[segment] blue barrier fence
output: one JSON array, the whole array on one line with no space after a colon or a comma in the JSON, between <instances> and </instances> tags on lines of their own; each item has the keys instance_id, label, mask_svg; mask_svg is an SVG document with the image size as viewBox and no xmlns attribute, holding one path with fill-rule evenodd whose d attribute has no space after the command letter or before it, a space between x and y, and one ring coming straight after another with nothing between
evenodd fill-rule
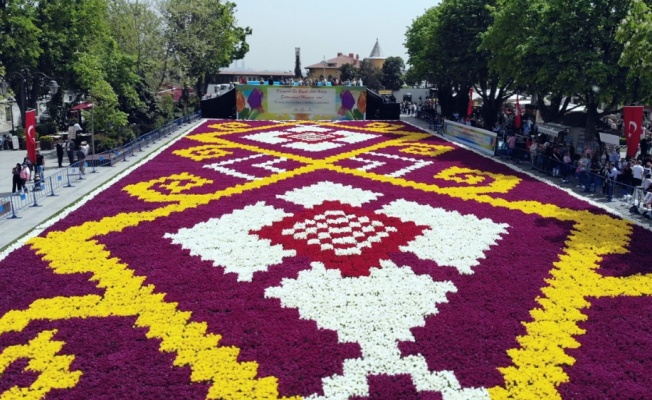
<instances>
[{"instance_id":1,"label":"blue barrier fence","mask_svg":"<svg viewBox=\"0 0 652 400\"><path fill-rule=\"evenodd\" d=\"M609 201L616 199L622 201L625 205L643 208L642 202L644 195L642 188L629 185L618 180L607 179L604 175L592 172L577 171L577 166L540 154L533 155L526 149L517 147L513 149L509 149L504 141L500 141L496 149L496 156L516 163L529 165L531 170L536 170L553 178L559 179L561 185L574 185L584 193L600 195Z\"/></svg>"},{"instance_id":2,"label":"blue barrier fence","mask_svg":"<svg viewBox=\"0 0 652 400\"><path fill-rule=\"evenodd\" d=\"M28 192L18 193L0 198L0 219L19 219L18 213L33 207L40 207L43 200L48 197L56 197L59 189L72 187L87 179L86 175L99 172L99 167L111 166L121 161L125 161L136 153L142 151L160 139L179 129L183 125L201 118L201 113L197 112L175 120L151 132L145 134L132 141L114 149L93 155L88 156L83 163L79 161L63 169L59 169L55 173L45 176L41 181L27 184Z\"/></svg>"},{"instance_id":3,"label":"blue barrier fence","mask_svg":"<svg viewBox=\"0 0 652 400\"><path fill-rule=\"evenodd\" d=\"M577 173L575 165L567 164L562 161L539 154L531 156L530 151L519 144L513 149L509 149L505 140L499 140L495 149L494 155L500 158L509 160L515 163L529 165L531 170L536 170L560 181L560 186L567 185L576 185L587 193L602 196L608 201L619 200L626 206L631 207L631 211L635 211L652 218L652 208L642 202L645 194L641 187L635 187L616 180L607 181L605 177L599 174L590 172L586 173ZM415 117L428 123L428 129L441 134L443 125L438 117L431 113L417 113ZM514 132L502 132L503 139Z\"/></svg>"}]
</instances>

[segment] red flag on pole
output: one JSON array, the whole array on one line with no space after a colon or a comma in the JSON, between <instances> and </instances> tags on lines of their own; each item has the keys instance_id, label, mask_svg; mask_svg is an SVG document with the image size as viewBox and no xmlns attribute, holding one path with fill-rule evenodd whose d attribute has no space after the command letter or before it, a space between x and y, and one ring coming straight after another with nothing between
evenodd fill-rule
<instances>
[{"instance_id":1,"label":"red flag on pole","mask_svg":"<svg viewBox=\"0 0 652 400\"><path fill-rule=\"evenodd\" d=\"M467 121L470 120L473 113L473 94L474 92L473 87L471 87L469 93L469 101L467 109Z\"/></svg>"},{"instance_id":2,"label":"red flag on pole","mask_svg":"<svg viewBox=\"0 0 652 400\"><path fill-rule=\"evenodd\" d=\"M516 102L516 108L514 122L514 128L519 129L521 128L521 112L519 100L519 96L517 93Z\"/></svg>"},{"instance_id":3,"label":"red flag on pole","mask_svg":"<svg viewBox=\"0 0 652 400\"><path fill-rule=\"evenodd\" d=\"M25 118L26 140L26 146L29 158L33 165L36 161L36 141L35 120L36 122L35 114L35 110L32 109L25 112Z\"/></svg>"},{"instance_id":4,"label":"red flag on pole","mask_svg":"<svg viewBox=\"0 0 652 400\"><path fill-rule=\"evenodd\" d=\"M635 157L636 153L637 153L640 140L642 133L643 114L644 106L623 106L624 125L627 144L627 157L630 158Z\"/></svg>"}]
</instances>

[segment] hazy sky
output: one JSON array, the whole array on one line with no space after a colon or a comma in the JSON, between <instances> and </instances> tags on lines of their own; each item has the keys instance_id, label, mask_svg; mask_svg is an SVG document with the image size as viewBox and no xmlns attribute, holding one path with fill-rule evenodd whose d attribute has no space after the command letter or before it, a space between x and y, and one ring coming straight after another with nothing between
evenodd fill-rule
<instances>
[{"instance_id":1,"label":"hazy sky","mask_svg":"<svg viewBox=\"0 0 652 400\"><path fill-rule=\"evenodd\" d=\"M437 4L438 0L415 0L393 1L360 0L233 0L237 4L236 15L239 26L250 26L254 33L247 39L250 49L245 58L245 68L253 70L286 71L294 71L295 47L301 48L301 67L304 72L306 66L328 59L336 57L338 52L359 54L361 59L369 56L377 38L384 57L399 56L407 63L407 55L404 46L406 29L416 17L424 14L425 10Z\"/></svg>"}]
</instances>

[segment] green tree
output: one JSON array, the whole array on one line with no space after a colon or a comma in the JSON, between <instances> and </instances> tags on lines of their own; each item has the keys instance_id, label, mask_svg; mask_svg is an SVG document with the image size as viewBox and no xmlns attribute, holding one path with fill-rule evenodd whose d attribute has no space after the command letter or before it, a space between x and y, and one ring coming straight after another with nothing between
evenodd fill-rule
<instances>
[{"instance_id":1,"label":"green tree","mask_svg":"<svg viewBox=\"0 0 652 400\"><path fill-rule=\"evenodd\" d=\"M376 91L380 89L382 76L382 71L374 66L369 60L362 60L357 76L363 81L364 86Z\"/></svg>"},{"instance_id":2,"label":"green tree","mask_svg":"<svg viewBox=\"0 0 652 400\"><path fill-rule=\"evenodd\" d=\"M484 38L483 46L492 52L491 68L515 79L518 85L533 93L539 93L539 106L545 120L557 119L566 112L570 96L577 97L587 110L585 127L588 137L596 132L596 123L601 114L613 112L621 104L641 100L643 94L632 86L635 81L627 68L619 63L625 46L616 39L616 32L631 8L632 0L580 0L571 2L560 0L499 0L493 12L494 21ZM550 96L553 107L546 107L543 103L544 96ZM597 110L602 103L606 110L602 113ZM514 29L514 21L518 17L518 29Z\"/></svg>"},{"instance_id":3,"label":"green tree","mask_svg":"<svg viewBox=\"0 0 652 400\"><path fill-rule=\"evenodd\" d=\"M250 28L237 26L234 13L236 5L232 2L217 0L167 0L164 4L166 27L167 25L166 37L174 59L177 60L182 77L186 82L181 83L193 85L199 98L203 94L209 78L213 75L218 73L220 69L229 65L236 59L242 59L249 49L245 38L253 33Z\"/></svg>"},{"instance_id":4,"label":"green tree","mask_svg":"<svg viewBox=\"0 0 652 400\"><path fill-rule=\"evenodd\" d=\"M119 49L124 53L133 57L135 61L135 68L138 75L144 78L146 85L155 90L160 86L161 79L166 75L164 68L170 55L166 50L164 23L160 13L156 10L151 2L135 0L107 0L109 23L111 35L118 44Z\"/></svg>"},{"instance_id":5,"label":"green tree","mask_svg":"<svg viewBox=\"0 0 652 400\"><path fill-rule=\"evenodd\" d=\"M48 79L43 74L56 79L61 87L83 94L92 94L98 105L106 100L105 109L113 112L118 120L123 116L119 110L118 93L127 98L134 98L135 91L129 89L130 64L116 48L107 25L107 9L105 0L90 0L80 1L54 0L34 2L18 0L11 2L6 1L0 2L0 18L9 23L4 28L11 32L12 39L3 43L1 61L7 67L7 72L12 78L12 88L21 104L24 96L23 81L24 77L30 89L25 103L25 107L34 107L36 99L45 94ZM52 114L61 116L62 96L57 94L49 103Z\"/></svg>"},{"instance_id":6,"label":"green tree","mask_svg":"<svg viewBox=\"0 0 652 400\"><path fill-rule=\"evenodd\" d=\"M425 80L435 82L438 72L438 67L431 40L434 34L439 15L439 7L432 7L422 15L416 18L408 28L405 35L406 39L404 44L407 50L408 56L407 64L410 66L406 75L406 81L413 85Z\"/></svg>"},{"instance_id":7,"label":"green tree","mask_svg":"<svg viewBox=\"0 0 652 400\"><path fill-rule=\"evenodd\" d=\"M483 99L482 115L486 126L493 125L504 99L510 94L507 90L510 80L501 80L498 72L489 70L488 63L491 56L490 52L480 48L482 34L492 22L492 16L487 6L491 6L496 1L472 0L443 0L439 5L426 11L424 15L415 20L406 35L406 45L410 56L409 62L414 70L413 77L420 77L434 83L437 89L440 104L444 114L449 115L455 111L465 116L468 102L468 91L471 86L475 86L476 91Z\"/></svg>"},{"instance_id":8,"label":"green tree","mask_svg":"<svg viewBox=\"0 0 652 400\"><path fill-rule=\"evenodd\" d=\"M343 81L351 80L355 78L357 74L358 70L358 69L351 64L348 63L343 65L340 68L340 80Z\"/></svg>"},{"instance_id":9,"label":"green tree","mask_svg":"<svg viewBox=\"0 0 652 400\"><path fill-rule=\"evenodd\" d=\"M627 68L628 72L627 78L628 82L632 89L633 93L632 98L641 102L649 103L652 98L652 71L649 66L652 61L652 9L647 1L639 0L632 0L632 5L629 14L623 21L618 29L616 36L616 40L623 45L623 50L619 63L620 66Z\"/></svg>"},{"instance_id":10,"label":"green tree","mask_svg":"<svg viewBox=\"0 0 652 400\"><path fill-rule=\"evenodd\" d=\"M388 57L385 61L382 68L382 72L381 83L385 88L395 91L400 89L403 85L403 76L405 67L403 59L399 57Z\"/></svg>"}]
</instances>

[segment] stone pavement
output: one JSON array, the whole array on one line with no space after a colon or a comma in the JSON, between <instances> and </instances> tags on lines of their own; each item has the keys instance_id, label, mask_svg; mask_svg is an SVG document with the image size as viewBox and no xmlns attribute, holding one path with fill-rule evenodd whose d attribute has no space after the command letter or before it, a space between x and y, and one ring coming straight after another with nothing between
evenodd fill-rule
<instances>
[{"instance_id":1,"label":"stone pavement","mask_svg":"<svg viewBox=\"0 0 652 400\"><path fill-rule=\"evenodd\" d=\"M97 173L92 173L92 168L87 168L83 181L76 178L71 178L72 187L60 187L54 190L55 197L44 196L38 199L39 207L26 206L19 210L16 214L19 218L11 220L12 213L0 217L0 258L12 243L25 238L28 233L82 198L89 193L140 162L159 149L192 129L203 120L195 120L189 124L185 124L138 152L134 152L133 157L127 157L125 161L119 161L112 166L100 167L96 168ZM17 164L22 162L27 153L25 150L1 150L0 155L0 200L11 195L12 179L11 169ZM63 168L58 168L56 150L48 150L40 152L45 156L45 179L66 168L68 164L67 157L64 157ZM27 193L27 199L31 201L31 193ZM50 189L46 189L50 194Z\"/></svg>"}]
</instances>

